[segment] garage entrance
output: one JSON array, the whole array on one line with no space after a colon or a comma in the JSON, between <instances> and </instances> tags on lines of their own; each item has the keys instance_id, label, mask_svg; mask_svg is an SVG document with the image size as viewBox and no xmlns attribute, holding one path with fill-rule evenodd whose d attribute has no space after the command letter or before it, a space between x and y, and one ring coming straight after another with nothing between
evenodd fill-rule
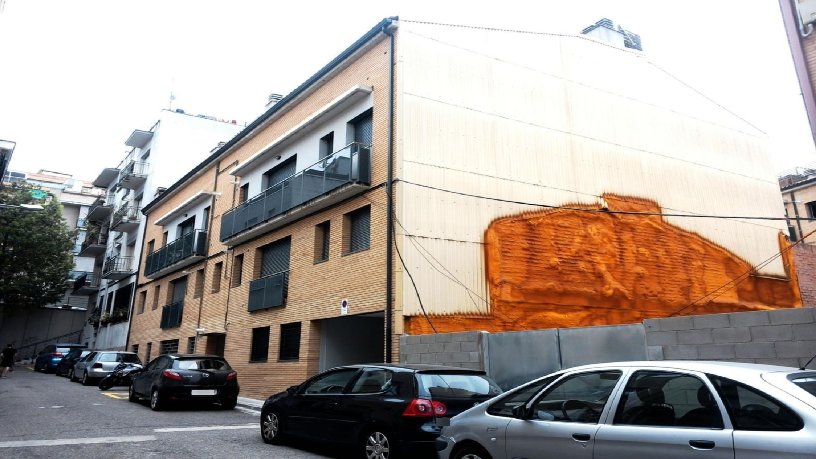
<instances>
[{"instance_id":1,"label":"garage entrance","mask_svg":"<svg viewBox=\"0 0 816 459\"><path fill-rule=\"evenodd\" d=\"M384 315L381 311L376 313L320 320L320 347L319 370L324 371L333 367L351 364L362 363L383 362L384 356Z\"/></svg>"}]
</instances>

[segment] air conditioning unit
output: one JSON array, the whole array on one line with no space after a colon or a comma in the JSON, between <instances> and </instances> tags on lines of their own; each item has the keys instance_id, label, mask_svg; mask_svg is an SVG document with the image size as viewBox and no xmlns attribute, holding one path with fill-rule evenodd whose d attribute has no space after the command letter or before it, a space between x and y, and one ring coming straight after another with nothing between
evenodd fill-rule
<instances>
[{"instance_id":1,"label":"air conditioning unit","mask_svg":"<svg viewBox=\"0 0 816 459\"><path fill-rule=\"evenodd\" d=\"M798 0L797 7L801 20L804 25L810 24L816 22L816 0Z\"/></svg>"}]
</instances>

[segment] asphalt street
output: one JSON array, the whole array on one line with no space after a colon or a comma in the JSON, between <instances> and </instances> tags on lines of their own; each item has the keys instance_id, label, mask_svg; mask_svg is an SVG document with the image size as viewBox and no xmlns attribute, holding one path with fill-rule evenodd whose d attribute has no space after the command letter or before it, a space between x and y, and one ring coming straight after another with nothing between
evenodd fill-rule
<instances>
[{"instance_id":1,"label":"asphalt street","mask_svg":"<svg viewBox=\"0 0 816 459\"><path fill-rule=\"evenodd\" d=\"M0 379L0 457L29 458L77 457L86 458L142 458L146 457L187 458L272 458L293 459L320 458L348 458L348 452L339 452L328 445L294 444L279 446L264 444L260 435L259 412L244 408L226 411L213 407L174 407L166 411L154 412L144 403L129 403L125 386L102 392L95 386L85 386L51 374L38 373L19 365L8 378Z\"/></svg>"}]
</instances>

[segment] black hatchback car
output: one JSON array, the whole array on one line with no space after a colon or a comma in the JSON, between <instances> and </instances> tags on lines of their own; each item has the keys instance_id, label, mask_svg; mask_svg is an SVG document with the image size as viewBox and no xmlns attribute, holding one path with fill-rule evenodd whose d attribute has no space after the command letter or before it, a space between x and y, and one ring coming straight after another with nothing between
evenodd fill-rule
<instances>
[{"instance_id":1,"label":"black hatchback car","mask_svg":"<svg viewBox=\"0 0 816 459\"><path fill-rule=\"evenodd\" d=\"M501 393L500 387L481 371L436 365L362 364L331 369L283 392L269 397L263 405L260 424L263 441L274 444L287 437L298 437L319 442L348 444L356 448L358 457L369 459L387 459L400 455L407 457L437 457L434 443L447 419Z\"/></svg>"},{"instance_id":2,"label":"black hatchback car","mask_svg":"<svg viewBox=\"0 0 816 459\"><path fill-rule=\"evenodd\" d=\"M68 376L69 372L80 359L88 355L92 351L82 348L74 348L69 351L61 360L57 366L55 372L56 376Z\"/></svg>"},{"instance_id":3,"label":"black hatchback car","mask_svg":"<svg viewBox=\"0 0 816 459\"><path fill-rule=\"evenodd\" d=\"M219 403L223 409L234 409L239 391L237 372L233 370L224 358L216 355L166 354L157 357L140 370L136 370L129 391L129 400L135 402L143 398L149 398L151 410L159 411L172 402Z\"/></svg>"}]
</instances>

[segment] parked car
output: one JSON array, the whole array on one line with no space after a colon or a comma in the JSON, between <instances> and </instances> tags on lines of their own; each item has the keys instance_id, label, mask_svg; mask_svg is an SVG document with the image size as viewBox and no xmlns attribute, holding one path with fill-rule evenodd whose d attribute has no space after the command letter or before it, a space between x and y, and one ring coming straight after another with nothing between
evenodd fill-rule
<instances>
[{"instance_id":1,"label":"parked car","mask_svg":"<svg viewBox=\"0 0 816 459\"><path fill-rule=\"evenodd\" d=\"M89 358L94 357L98 351L91 350L88 354L79 358L74 365L74 366L69 369L68 373L68 377L71 382L77 382L77 371L84 369L85 364Z\"/></svg>"},{"instance_id":2,"label":"parked car","mask_svg":"<svg viewBox=\"0 0 816 459\"><path fill-rule=\"evenodd\" d=\"M73 343L58 343L48 345L41 351L37 355L35 359L34 366L34 371L54 372L64 356L72 350L77 348L82 349L87 347L84 345Z\"/></svg>"},{"instance_id":3,"label":"parked car","mask_svg":"<svg viewBox=\"0 0 816 459\"><path fill-rule=\"evenodd\" d=\"M82 348L74 348L65 355L57 366L55 371L55 375L60 376L68 376L68 375L73 367L79 359L89 354L92 351Z\"/></svg>"},{"instance_id":4,"label":"parked car","mask_svg":"<svg viewBox=\"0 0 816 459\"><path fill-rule=\"evenodd\" d=\"M453 418L437 441L441 459L492 459L542 456L543 451L556 451L559 458L630 459L655 458L815 458L816 452L816 371L775 366L725 362L662 361L608 363L572 368L535 380Z\"/></svg>"},{"instance_id":5,"label":"parked car","mask_svg":"<svg viewBox=\"0 0 816 459\"><path fill-rule=\"evenodd\" d=\"M213 355L165 354L154 359L141 370L135 370L129 392L129 401L134 402L147 397L150 402L150 408L156 411L163 409L172 402L211 403L219 403L223 409L234 409L239 392L237 374L223 357Z\"/></svg>"},{"instance_id":6,"label":"parked car","mask_svg":"<svg viewBox=\"0 0 816 459\"><path fill-rule=\"evenodd\" d=\"M142 364L138 355L132 352L114 351L93 351L83 360L77 362L74 367L73 380L79 379L83 385L89 385L96 381L100 380L111 373L118 364L123 362L128 363L135 363Z\"/></svg>"},{"instance_id":7,"label":"parked car","mask_svg":"<svg viewBox=\"0 0 816 459\"><path fill-rule=\"evenodd\" d=\"M329 370L283 392L269 397L263 405L260 422L262 438L266 443L276 443L286 437L299 437L318 442L347 444L357 448L358 457L388 459L402 452L407 457L435 457L434 443L440 431L440 422L500 393L502 389L481 371L452 367L428 365L370 364L344 366Z\"/></svg>"}]
</instances>

